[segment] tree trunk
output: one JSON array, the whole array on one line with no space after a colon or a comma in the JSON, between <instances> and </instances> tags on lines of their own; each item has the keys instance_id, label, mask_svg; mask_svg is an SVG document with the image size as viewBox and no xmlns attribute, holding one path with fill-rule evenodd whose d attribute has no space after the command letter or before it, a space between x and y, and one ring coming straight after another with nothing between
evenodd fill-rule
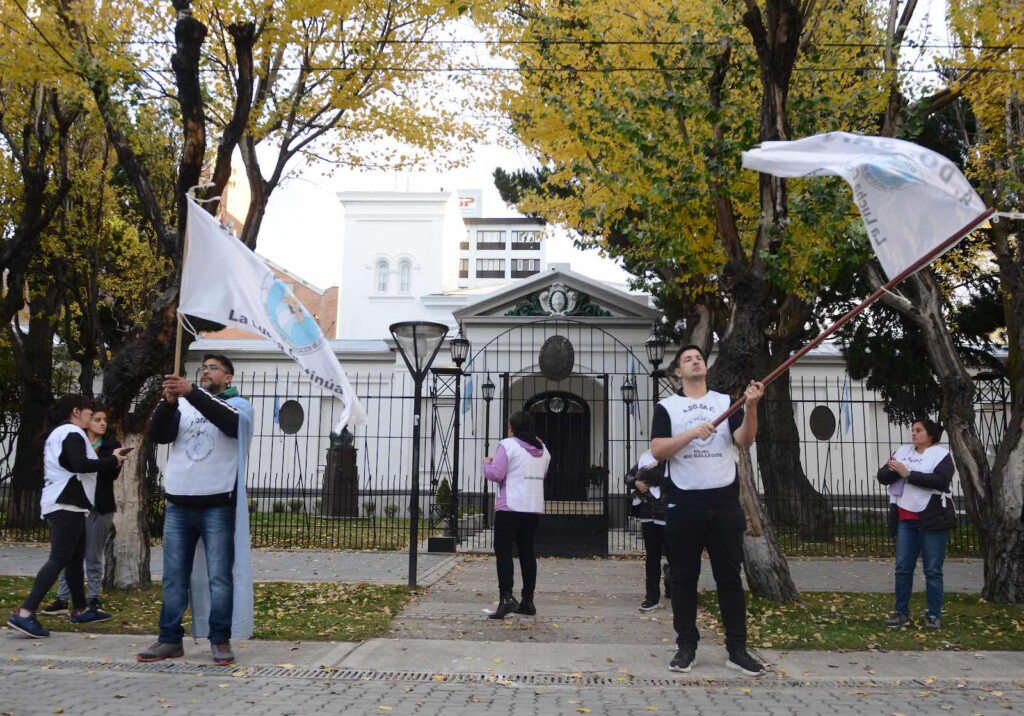
<instances>
[{"instance_id":1,"label":"tree trunk","mask_svg":"<svg viewBox=\"0 0 1024 716\"><path fill-rule=\"evenodd\" d=\"M744 539L744 566L748 587L753 595L782 603L799 601L799 593L792 579L787 562L778 545L774 531L760 501L757 497L753 476L753 467L748 450L740 450L740 461L738 467L740 483L740 497L747 519L747 529Z\"/></svg>"},{"instance_id":2,"label":"tree trunk","mask_svg":"<svg viewBox=\"0 0 1024 716\"><path fill-rule=\"evenodd\" d=\"M759 366L765 363L764 357L768 351L765 330L770 306L765 280L749 272L736 277L733 284L734 308L728 331L720 343L718 356L710 372L709 388L728 394L735 394L745 386ZM798 594L788 570L788 564L780 550L768 517L757 495L753 470L748 451L742 449L739 470L741 499L749 526L744 541L745 564L748 586L755 595L786 602L798 600Z\"/></svg>"},{"instance_id":3,"label":"tree trunk","mask_svg":"<svg viewBox=\"0 0 1024 716\"><path fill-rule=\"evenodd\" d=\"M985 579L982 594L987 600L1002 603L1024 603L1024 368L1021 364L1022 337L1024 333L1024 267L1019 258L1022 250L1014 247L1006 221L989 228L995 249L1004 298L1009 354L1007 364L1011 393L1011 413L990 477L988 495L988 542L983 545L985 561Z\"/></svg>"},{"instance_id":4,"label":"tree trunk","mask_svg":"<svg viewBox=\"0 0 1024 716\"><path fill-rule=\"evenodd\" d=\"M795 420L792 398L790 393L791 377L787 371L771 384L759 406L759 427L757 441L757 459L769 514L774 524L798 527L800 539L818 542L830 542L834 534L833 510L828 500L816 490L807 478L801 463L800 435Z\"/></svg>"},{"instance_id":5,"label":"tree trunk","mask_svg":"<svg viewBox=\"0 0 1024 716\"><path fill-rule=\"evenodd\" d=\"M30 303L30 317L28 334L22 334L12 326L11 331L15 360L22 385L23 402L20 410L17 445L12 478L13 498L8 505L7 526L25 528L37 526L40 518L40 497L43 484L43 472L40 434L44 426L46 413L54 401L52 380L54 331L50 319L55 311L55 292L51 290L48 294L34 297Z\"/></svg>"},{"instance_id":6,"label":"tree trunk","mask_svg":"<svg viewBox=\"0 0 1024 716\"><path fill-rule=\"evenodd\" d=\"M114 494L117 507L113 520L114 538L107 543L103 584L105 588L128 589L143 589L151 586L149 534L146 510L147 503L144 477L146 464L143 433L124 434L123 446L135 448L123 464L120 478L114 482Z\"/></svg>"},{"instance_id":7,"label":"tree trunk","mask_svg":"<svg viewBox=\"0 0 1024 716\"><path fill-rule=\"evenodd\" d=\"M984 566L984 582L982 596L991 602L1019 604L1024 603L1024 417L1024 400L1019 392L1014 401L1010 420L998 453L991 480L991 493L987 535L987 539L983 544Z\"/></svg>"}]
</instances>

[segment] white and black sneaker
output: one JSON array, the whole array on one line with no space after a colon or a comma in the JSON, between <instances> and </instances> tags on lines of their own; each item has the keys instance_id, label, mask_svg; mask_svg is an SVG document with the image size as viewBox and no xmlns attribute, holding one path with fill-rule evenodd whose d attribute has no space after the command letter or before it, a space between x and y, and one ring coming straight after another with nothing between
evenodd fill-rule
<instances>
[{"instance_id":1,"label":"white and black sneaker","mask_svg":"<svg viewBox=\"0 0 1024 716\"><path fill-rule=\"evenodd\" d=\"M639 607L639 611L646 612L650 611L661 608L660 600L652 600L646 597Z\"/></svg>"},{"instance_id":2,"label":"white and black sneaker","mask_svg":"<svg viewBox=\"0 0 1024 716\"><path fill-rule=\"evenodd\" d=\"M69 607L68 602L58 597L48 605L40 610L41 614L49 616L66 615L69 613Z\"/></svg>"},{"instance_id":3,"label":"white and black sneaker","mask_svg":"<svg viewBox=\"0 0 1024 716\"><path fill-rule=\"evenodd\" d=\"M728 668L736 670L748 676L760 676L766 673L766 669L765 665L755 659L744 649L739 649L730 653L729 658L726 664Z\"/></svg>"},{"instance_id":4,"label":"white and black sneaker","mask_svg":"<svg viewBox=\"0 0 1024 716\"><path fill-rule=\"evenodd\" d=\"M690 672L695 662L696 650L694 647L681 647L671 661L669 667L671 671L686 673Z\"/></svg>"}]
</instances>

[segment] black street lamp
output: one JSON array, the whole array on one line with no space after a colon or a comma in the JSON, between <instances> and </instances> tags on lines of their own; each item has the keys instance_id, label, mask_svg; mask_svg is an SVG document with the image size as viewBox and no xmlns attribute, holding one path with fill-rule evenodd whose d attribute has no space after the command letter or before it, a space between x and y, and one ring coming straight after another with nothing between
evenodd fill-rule
<instances>
[{"instance_id":1,"label":"black street lamp","mask_svg":"<svg viewBox=\"0 0 1024 716\"><path fill-rule=\"evenodd\" d=\"M486 382L481 387L482 396L485 402L485 441L484 450L485 456L489 456L490 440L490 406L495 394L495 385L488 374ZM489 527L489 488L488 481L485 477L483 487L483 505L484 525L485 529Z\"/></svg>"},{"instance_id":2,"label":"black street lamp","mask_svg":"<svg viewBox=\"0 0 1024 716\"><path fill-rule=\"evenodd\" d=\"M412 463L412 483L410 513L410 542L408 585L410 589L416 588L419 509L419 471L422 383L448 331L448 327L440 323L421 321L392 323L389 329L396 342L397 347L413 378L415 387L414 400Z\"/></svg>"},{"instance_id":3,"label":"black street lamp","mask_svg":"<svg viewBox=\"0 0 1024 716\"><path fill-rule=\"evenodd\" d=\"M450 351L452 360L455 365L460 368L469 354L471 345L468 339L464 336L460 325L458 336L450 341Z\"/></svg>"},{"instance_id":4,"label":"black street lamp","mask_svg":"<svg viewBox=\"0 0 1024 716\"><path fill-rule=\"evenodd\" d=\"M621 387L621 395L626 408L625 425L626 429L625 433L626 439L626 463L625 470L628 471L631 467L631 422L630 415L633 404L636 400L637 394L637 389L635 384L631 379L627 378L623 383Z\"/></svg>"},{"instance_id":5,"label":"black street lamp","mask_svg":"<svg viewBox=\"0 0 1024 716\"><path fill-rule=\"evenodd\" d=\"M668 342L654 331L645 344L648 359L652 366L652 370L651 374L652 380L652 405L656 404L660 397L660 379L665 373L660 370L660 366L664 359Z\"/></svg>"}]
</instances>

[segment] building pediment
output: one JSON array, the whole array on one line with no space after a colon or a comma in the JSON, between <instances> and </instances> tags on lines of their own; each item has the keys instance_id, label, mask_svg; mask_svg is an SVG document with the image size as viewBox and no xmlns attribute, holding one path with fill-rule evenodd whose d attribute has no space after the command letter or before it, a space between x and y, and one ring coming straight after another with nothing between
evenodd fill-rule
<instances>
[{"instance_id":1,"label":"building pediment","mask_svg":"<svg viewBox=\"0 0 1024 716\"><path fill-rule=\"evenodd\" d=\"M583 318L625 318L652 321L659 320L662 313L648 306L647 297L629 294L607 286L580 274L560 268L554 268L530 278L502 288L454 312L455 319L460 322L486 318L554 317Z\"/></svg>"}]
</instances>

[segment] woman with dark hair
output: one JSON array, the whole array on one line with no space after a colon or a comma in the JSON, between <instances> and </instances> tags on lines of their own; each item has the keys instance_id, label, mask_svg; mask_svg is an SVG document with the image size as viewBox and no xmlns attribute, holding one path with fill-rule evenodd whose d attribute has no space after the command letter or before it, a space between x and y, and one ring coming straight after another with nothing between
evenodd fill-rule
<instances>
[{"instance_id":1,"label":"woman with dark hair","mask_svg":"<svg viewBox=\"0 0 1024 716\"><path fill-rule=\"evenodd\" d=\"M917 559L921 556L926 585L926 628L939 629L943 596L943 566L949 531L956 523L955 511L949 491L954 469L949 450L937 444L941 436L941 429L933 420L922 418L912 423L911 444L900 446L878 473L877 480L890 489L890 533L896 540L895 599L893 614L884 624L895 629L911 623L909 605Z\"/></svg>"},{"instance_id":2,"label":"woman with dark hair","mask_svg":"<svg viewBox=\"0 0 1024 716\"><path fill-rule=\"evenodd\" d=\"M90 443L85 430L92 416L92 411L82 394L69 394L62 397L48 412L43 451L44 483L41 499L41 514L50 523L50 556L36 576L32 590L21 607L8 618L7 626L32 638L45 638L50 634L37 620L35 613L44 597L64 569L72 600L71 621L76 624L100 620L95 610L87 609L83 569L86 518L94 503L97 470L113 468L121 464L127 451L122 448L113 451L110 456L100 459Z\"/></svg>"},{"instance_id":3,"label":"woman with dark hair","mask_svg":"<svg viewBox=\"0 0 1024 716\"><path fill-rule=\"evenodd\" d=\"M87 602L89 610L94 612L97 617L94 621L103 621L110 618L110 614L103 609L100 599L105 545L112 526L116 508L113 485L119 476L121 468L117 466L98 470L93 507L86 518L85 571L87 579ZM90 404L92 414L86 429L88 440L99 458L109 457L120 446L119 442L107 433L107 408L103 405L95 402ZM50 604L40 610L40 614L53 616L69 613L70 590L63 571L58 580L57 598Z\"/></svg>"},{"instance_id":4,"label":"woman with dark hair","mask_svg":"<svg viewBox=\"0 0 1024 716\"><path fill-rule=\"evenodd\" d=\"M544 511L544 479L551 459L550 454L535 433L532 418L528 412L518 411L509 417L508 437L500 442L494 457L485 457L483 463L484 476L499 486L495 497L494 544L500 598L498 608L489 618L502 619L510 613L536 615L534 596L537 566L534 548L534 541L540 518ZM523 584L520 603L513 596L514 577L513 546L517 547Z\"/></svg>"}]
</instances>

